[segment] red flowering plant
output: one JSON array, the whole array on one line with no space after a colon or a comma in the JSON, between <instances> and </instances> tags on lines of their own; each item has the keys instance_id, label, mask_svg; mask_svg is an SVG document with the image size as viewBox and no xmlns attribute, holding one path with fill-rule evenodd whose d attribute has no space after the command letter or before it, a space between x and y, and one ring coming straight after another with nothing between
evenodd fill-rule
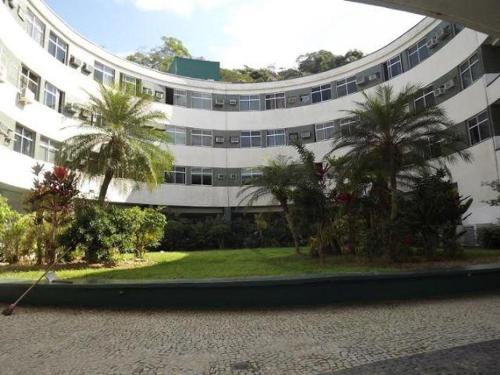
<instances>
[{"instance_id":1,"label":"red flowering plant","mask_svg":"<svg viewBox=\"0 0 500 375\"><path fill-rule=\"evenodd\" d=\"M36 224L41 225L47 224L48 230L44 239L45 249L45 262L52 263L56 260L57 240L57 235L59 230L70 221L74 207L74 200L79 193L77 187L78 179L76 173L64 167L56 166L51 170L43 172L43 165L38 164L33 167L33 172L35 176L33 187L28 194L27 202L31 205L32 210L36 212L38 220Z\"/></svg>"}]
</instances>

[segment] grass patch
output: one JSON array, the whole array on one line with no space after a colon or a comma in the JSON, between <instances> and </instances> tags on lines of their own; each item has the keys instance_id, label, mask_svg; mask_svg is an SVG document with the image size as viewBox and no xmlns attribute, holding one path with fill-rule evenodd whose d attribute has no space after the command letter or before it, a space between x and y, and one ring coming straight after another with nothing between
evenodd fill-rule
<instances>
[{"instance_id":1,"label":"grass patch","mask_svg":"<svg viewBox=\"0 0 500 375\"><path fill-rule=\"evenodd\" d=\"M131 280L192 279L292 275L336 273L369 272L387 272L401 270L461 266L469 264L492 263L500 262L500 250L467 249L462 259L451 261L415 262L399 264L395 263L384 263L380 260L370 261L363 258L346 255L335 257L329 257L322 266L318 259L313 259L306 255L296 255L293 248L263 248L261 249L227 250L184 252L147 253L144 261L134 261L132 255L125 255L117 265L112 267L102 265L90 266L83 264L73 264L57 266L57 275L62 279L106 279ZM0 266L0 280L31 280L41 276L41 270L31 266Z\"/></svg>"}]
</instances>

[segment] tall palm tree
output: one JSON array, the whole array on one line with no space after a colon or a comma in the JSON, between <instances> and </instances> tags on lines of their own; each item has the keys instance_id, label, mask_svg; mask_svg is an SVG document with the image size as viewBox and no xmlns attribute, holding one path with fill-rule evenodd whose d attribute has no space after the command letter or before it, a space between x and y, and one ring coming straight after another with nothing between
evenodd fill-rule
<instances>
[{"instance_id":1,"label":"tall palm tree","mask_svg":"<svg viewBox=\"0 0 500 375\"><path fill-rule=\"evenodd\" d=\"M463 150L465 145L464 140L459 136L449 129L453 125L443 110L437 106L430 106L422 108L411 105L414 101L421 89L417 86L409 85L400 92L396 94L390 85L379 86L373 96L362 92L364 102L358 102L355 109L347 112L351 116L359 119L359 124L340 136L334 141L332 152L339 150L345 150L344 167L353 170L364 168L367 173L374 175L386 185L390 194L390 220L395 221L398 212L397 205L398 185L409 182L417 169L427 169L455 162L460 159L470 161L470 154ZM437 146L440 150L438 159L434 159L431 150Z\"/></svg>"},{"instance_id":2,"label":"tall palm tree","mask_svg":"<svg viewBox=\"0 0 500 375\"><path fill-rule=\"evenodd\" d=\"M62 146L59 155L59 161L68 167L82 171L89 177L104 176L99 193L99 202L103 205L110 184L113 178L122 178L131 179L137 182L143 182L152 187L160 183L163 177L164 171L171 169L173 157L165 145L168 140L167 132L156 129L151 125L166 119L162 112L150 110L150 101L145 97L136 97L123 90L101 86L99 97L89 94L90 98L85 110L92 114L79 125L79 134L66 140Z\"/></svg>"},{"instance_id":3,"label":"tall palm tree","mask_svg":"<svg viewBox=\"0 0 500 375\"><path fill-rule=\"evenodd\" d=\"M251 184L242 189L237 195L242 197L241 201L251 205L261 198L270 195L274 197L279 204L286 218L288 227L293 239L295 247L297 253L300 254L300 248L299 237L295 227L290 208L290 204L294 187L296 183L296 165L293 164L290 158L281 155L262 168L262 174L253 178Z\"/></svg>"}]
</instances>

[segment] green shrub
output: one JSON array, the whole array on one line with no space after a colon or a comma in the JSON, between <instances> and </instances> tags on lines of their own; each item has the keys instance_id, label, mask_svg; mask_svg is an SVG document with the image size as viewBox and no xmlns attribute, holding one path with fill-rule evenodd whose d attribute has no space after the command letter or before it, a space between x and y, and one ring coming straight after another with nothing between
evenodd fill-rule
<instances>
[{"instance_id":1,"label":"green shrub","mask_svg":"<svg viewBox=\"0 0 500 375\"><path fill-rule=\"evenodd\" d=\"M135 219L136 225L134 239L135 252L137 257L142 258L146 250L157 247L160 243L164 235L165 226L167 221L165 215L156 210L148 208L141 211L138 207L134 207L134 208L127 210L130 216L131 216Z\"/></svg>"},{"instance_id":2,"label":"green shrub","mask_svg":"<svg viewBox=\"0 0 500 375\"><path fill-rule=\"evenodd\" d=\"M481 247L491 249L500 249L500 226L493 226L489 227L486 227L478 229L478 239Z\"/></svg>"}]
</instances>

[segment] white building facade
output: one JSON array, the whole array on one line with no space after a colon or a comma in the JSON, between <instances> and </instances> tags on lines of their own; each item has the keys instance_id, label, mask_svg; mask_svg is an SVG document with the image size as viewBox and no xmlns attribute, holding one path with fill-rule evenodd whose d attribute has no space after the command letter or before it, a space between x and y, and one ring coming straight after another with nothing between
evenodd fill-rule
<instances>
[{"instance_id":1,"label":"white building facade","mask_svg":"<svg viewBox=\"0 0 500 375\"><path fill-rule=\"evenodd\" d=\"M158 72L114 56L88 41L70 28L40 0L4 0L0 7L0 193L14 201L32 185L31 167L38 162L50 164L59 145L72 133L85 114L79 106L87 101L87 92L96 92L99 83L126 85L132 89L153 96L153 108L164 112L168 119L161 127L171 135L172 143L168 146L175 156L175 169L166 174L166 182L154 190L131 188L132 184L115 180L108 193L108 199L114 203L149 205L166 205L182 211L221 213L242 208L238 193L245 182L270 160L280 154L296 156L290 140L301 139L320 161L331 148L332 139L340 132L348 131L353 122L343 112L353 108L354 102L363 100L360 91L373 92L378 85L390 84L397 90L411 83L426 88L412 106L439 104L455 124L454 130L464 135L473 158L470 164L460 162L449 167L462 195L474 197L470 216L463 224L471 228L495 222L500 216L500 211L484 202L497 195L482 183L499 179L500 115L500 46L495 38L451 23L427 18L392 43L360 60L327 72L291 80L251 84L227 83L193 79ZM98 193L99 180L82 183L82 194L92 197ZM256 203L256 209L268 209L274 205L271 200Z\"/></svg>"}]
</instances>

